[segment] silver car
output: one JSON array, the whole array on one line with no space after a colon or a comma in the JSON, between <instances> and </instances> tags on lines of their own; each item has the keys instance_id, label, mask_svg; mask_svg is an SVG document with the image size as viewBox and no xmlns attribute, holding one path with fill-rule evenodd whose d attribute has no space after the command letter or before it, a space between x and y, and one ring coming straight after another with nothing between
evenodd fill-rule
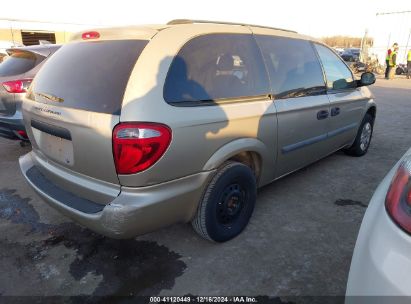
<instances>
[{"instance_id":1,"label":"silver car","mask_svg":"<svg viewBox=\"0 0 411 304\"><path fill-rule=\"evenodd\" d=\"M357 81L341 58L319 41L292 31L242 24L184 20L177 20L164 25L92 30L78 34L46 63L30 87L23 106L25 125L34 150L20 159L21 170L28 182L46 202L79 223L110 237L125 238L145 233L179 222L191 222L195 230L206 239L222 242L233 238L245 228L253 212L258 188L341 149L352 155L361 156L368 151L376 114L376 106L367 86L375 81L374 74L366 73Z\"/></svg>"},{"instance_id":2,"label":"silver car","mask_svg":"<svg viewBox=\"0 0 411 304\"><path fill-rule=\"evenodd\" d=\"M5 61L0 64L0 136L10 139L16 139L24 141L28 140L23 121L21 110L21 103L26 91L34 77L49 56L50 57L60 46L58 45L48 45L46 46L36 46L22 47L7 49L8 57Z\"/></svg>"}]
</instances>

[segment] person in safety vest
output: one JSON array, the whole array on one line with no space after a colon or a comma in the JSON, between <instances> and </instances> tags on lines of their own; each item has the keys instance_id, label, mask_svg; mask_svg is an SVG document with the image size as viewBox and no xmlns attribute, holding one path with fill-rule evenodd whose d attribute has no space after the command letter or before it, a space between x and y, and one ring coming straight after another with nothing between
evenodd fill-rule
<instances>
[{"instance_id":1,"label":"person in safety vest","mask_svg":"<svg viewBox=\"0 0 411 304\"><path fill-rule=\"evenodd\" d=\"M411 79L411 50L410 48L407 54L407 79Z\"/></svg>"},{"instance_id":2,"label":"person in safety vest","mask_svg":"<svg viewBox=\"0 0 411 304\"><path fill-rule=\"evenodd\" d=\"M394 43L392 47L387 50L386 59L386 65L385 78L388 79L389 79L390 76L389 76L392 69L392 66L390 66L390 61L391 55L395 50L396 48L398 51L398 43Z\"/></svg>"}]
</instances>

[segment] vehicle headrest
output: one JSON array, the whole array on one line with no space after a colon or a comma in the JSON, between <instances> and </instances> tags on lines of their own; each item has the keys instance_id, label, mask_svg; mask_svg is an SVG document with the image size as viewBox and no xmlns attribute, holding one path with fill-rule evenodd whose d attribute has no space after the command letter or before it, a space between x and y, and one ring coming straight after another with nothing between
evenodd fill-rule
<instances>
[{"instance_id":1,"label":"vehicle headrest","mask_svg":"<svg viewBox=\"0 0 411 304\"><path fill-rule=\"evenodd\" d=\"M232 55L228 54L225 54L221 55L218 61L217 65L219 70L232 70L233 68L233 59Z\"/></svg>"}]
</instances>

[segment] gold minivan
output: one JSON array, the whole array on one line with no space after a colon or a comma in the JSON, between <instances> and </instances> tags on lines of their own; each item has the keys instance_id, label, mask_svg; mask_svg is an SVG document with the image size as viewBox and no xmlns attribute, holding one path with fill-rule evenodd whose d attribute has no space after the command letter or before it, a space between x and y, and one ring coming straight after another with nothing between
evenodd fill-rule
<instances>
[{"instance_id":1,"label":"gold minivan","mask_svg":"<svg viewBox=\"0 0 411 304\"><path fill-rule=\"evenodd\" d=\"M361 156L367 152L371 139L376 112L374 100L366 86L376 81L372 73L364 73L358 81L341 58L320 42L292 31L245 24L187 20L174 20L166 25L129 27L92 30L77 34L44 65L30 86L23 104L24 122L34 150L20 158L20 167L27 181L46 202L79 223L102 234L115 238L129 238L179 222L191 222L195 230L204 238L219 242L226 241L236 236L246 227L254 208L258 188L341 149L352 155Z\"/></svg>"}]
</instances>

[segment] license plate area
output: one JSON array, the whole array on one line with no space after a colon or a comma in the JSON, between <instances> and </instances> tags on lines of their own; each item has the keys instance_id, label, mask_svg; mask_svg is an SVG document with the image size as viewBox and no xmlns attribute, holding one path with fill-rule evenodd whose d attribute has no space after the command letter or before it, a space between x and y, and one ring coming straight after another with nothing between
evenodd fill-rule
<instances>
[{"instance_id":1,"label":"license plate area","mask_svg":"<svg viewBox=\"0 0 411 304\"><path fill-rule=\"evenodd\" d=\"M41 151L48 157L54 160L69 166L74 166L74 160L73 145L71 139L70 132L67 130L59 127L55 127L48 124L37 122L32 121L32 131L36 144Z\"/></svg>"}]
</instances>

